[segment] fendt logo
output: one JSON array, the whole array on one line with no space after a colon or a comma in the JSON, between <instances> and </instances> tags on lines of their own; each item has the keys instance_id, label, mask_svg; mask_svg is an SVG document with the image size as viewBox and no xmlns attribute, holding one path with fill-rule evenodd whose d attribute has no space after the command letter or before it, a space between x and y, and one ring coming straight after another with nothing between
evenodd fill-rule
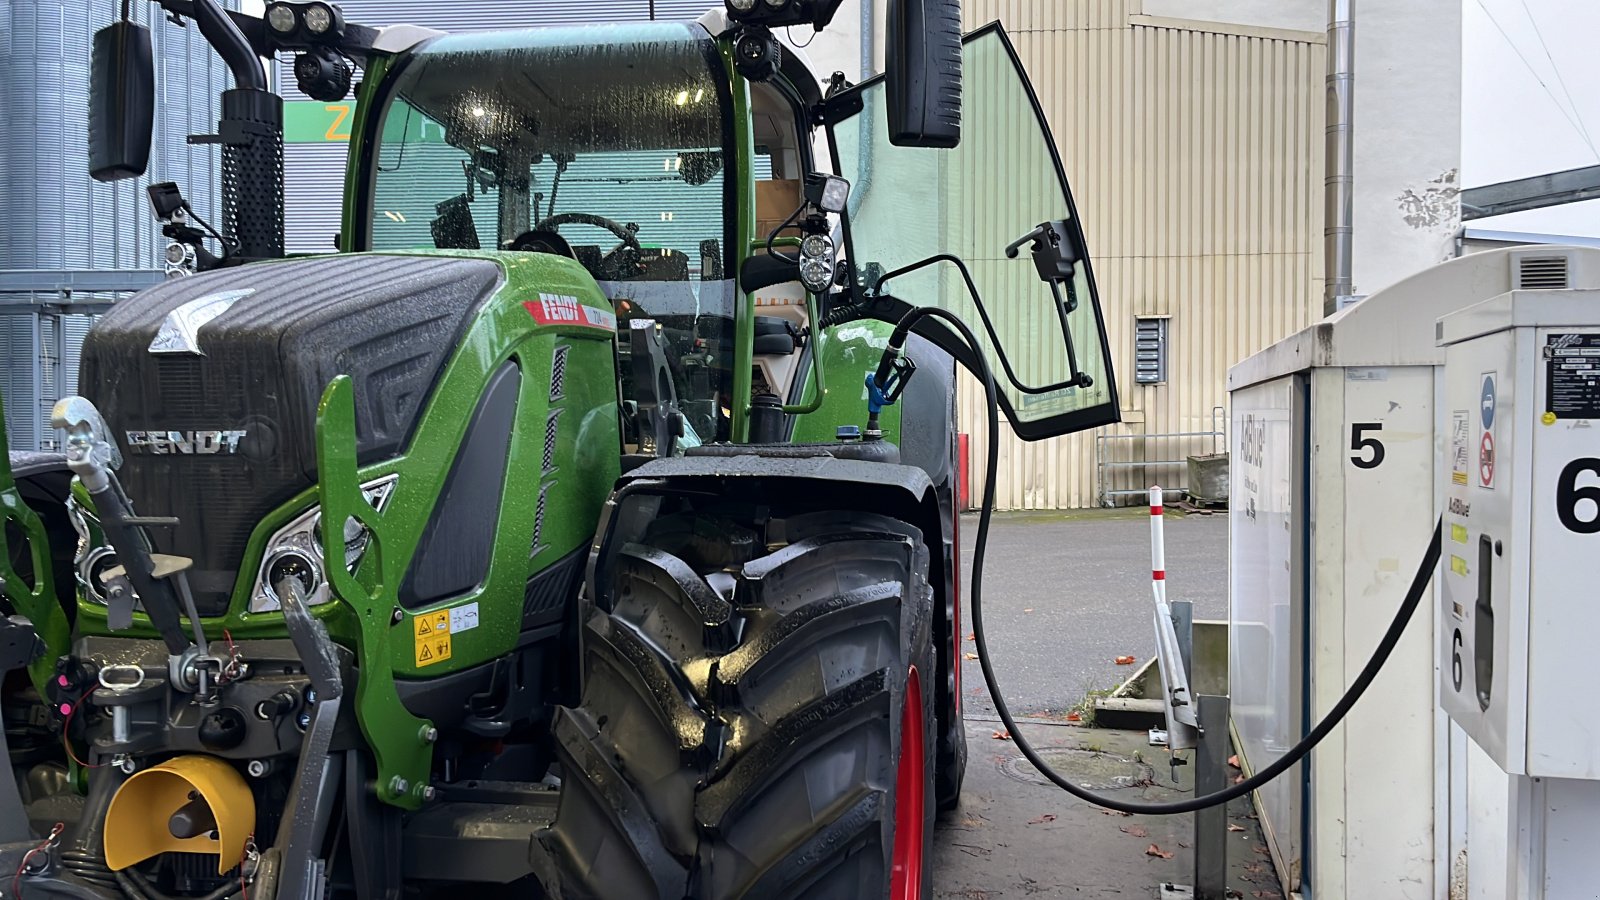
<instances>
[{"instance_id":1,"label":"fendt logo","mask_svg":"<svg viewBox=\"0 0 1600 900\"><path fill-rule=\"evenodd\" d=\"M131 454L166 455L197 455L236 454L240 443L246 434L246 429L234 430L158 431L126 431L125 436L126 451Z\"/></svg>"},{"instance_id":2,"label":"fendt logo","mask_svg":"<svg viewBox=\"0 0 1600 900\"><path fill-rule=\"evenodd\" d=\"M540 293L538 302L544 315L544 320L550 323L576 323L580 321L580 305L576 297L544 293Z\"/></svg>"}]
</instances>

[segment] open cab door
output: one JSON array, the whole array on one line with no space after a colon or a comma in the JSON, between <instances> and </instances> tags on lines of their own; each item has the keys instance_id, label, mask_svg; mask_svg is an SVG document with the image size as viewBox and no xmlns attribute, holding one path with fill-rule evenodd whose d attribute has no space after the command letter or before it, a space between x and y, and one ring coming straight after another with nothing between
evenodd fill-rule
<instances>
[{"instance_id":1,"label":"open cab door","mask_svg":"<svg viewBox=\"0 0 1600 900\"><path fill-rule=\"evenodd\" d=\"M960 316L977 336L993 370L1002 408L1019 438L1038 441L1119 421L1119 405L1105 329L1090 262L1056 146L1020 60L1001 26L996 22L966 36L963 46L964 113L960 143L952 151L897 147L888 140L885 80L873 78L847 93L860 97L860 111L830 124L837 172L853 184L845 225L848 257L871 289L877 277L944 253L962 258L984 306L975 305L959 267L946 261L888 279L884 292L911 305L939 305ZM1064 254L1073 261L1056 286L1045 280L1026 240L1013 259L1006 249L1044 223L1052 223ZM833 108L855 107L847 95L839 96ZM935 341L953 350L954 336Z\"/></svg>"}]
</instances>

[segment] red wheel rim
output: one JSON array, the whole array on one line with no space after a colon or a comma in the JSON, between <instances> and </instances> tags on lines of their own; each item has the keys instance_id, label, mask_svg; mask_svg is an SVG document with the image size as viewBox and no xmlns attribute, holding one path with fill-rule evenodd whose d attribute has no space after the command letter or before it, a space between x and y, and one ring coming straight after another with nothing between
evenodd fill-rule
<instances>
[{"instance_id":1,"label":"red wheel rim","mask_svg":"<svg viewBox=\"0 0 1600 900\"><path fill-rule=\"evenodd\" d=\"M890 895L891 900L921 900L925 815L925 760L923 708L920 681L916 668L912 667L908 674L902 714L900 751L897 770L894 847Z\"/></svg>"}]
</instances>

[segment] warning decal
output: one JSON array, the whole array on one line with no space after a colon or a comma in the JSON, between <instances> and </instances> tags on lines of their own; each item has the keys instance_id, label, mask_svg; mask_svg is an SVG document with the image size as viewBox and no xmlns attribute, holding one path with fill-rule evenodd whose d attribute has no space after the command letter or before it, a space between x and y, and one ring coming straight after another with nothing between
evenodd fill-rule
<instances>
[{"instance_id":1,"label":"warning decal","mask_svg":"<svg viewBox=\"0 0 1600 900\"><path fill-rule=\"evenodd\" d=\"M414 620L414 653L416 666L423 667L451 658L451 616L449 611L439 611L418 616Z\"/></svg>"},{"instance_id":2,"label":"warning decal","mask_svg":"<svg viewBox=\"0 0 1600 900\"><path fill-rule=\"evenodd\" d=\"M1451 476L1453 484L1466 485L1469 480L1469 472L1470 410L1461 409L1452 411L1451 447Z\"/></svg>"}]
</instances>

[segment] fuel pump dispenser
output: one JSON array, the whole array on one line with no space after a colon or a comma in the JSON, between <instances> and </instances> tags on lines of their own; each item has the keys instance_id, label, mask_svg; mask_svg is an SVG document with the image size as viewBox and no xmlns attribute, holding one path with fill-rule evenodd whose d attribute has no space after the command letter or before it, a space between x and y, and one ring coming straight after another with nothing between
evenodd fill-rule
<instances>
[{"instance_id":1,"label":"fuel pump dispenser","mask_svg":"<svg viewBox=\"0 0 1600 900\"><path fill-rule=\"evenodd\" d=\"M1452 779L1452 795L1466 801L1465 841L1460 844L1458 884L1469 897L1561 898L1593 896L1600 871L1592 837L1600 830L1600 740L1596 740L1594 679L1585 676L1600 621L1600 397L1600 291L1515 290L1441 318L1437 337L1447 353L1438 428L1446 463L1437 470L1445 503L1437 623L1440 706L1477 748L1462 747L1465 778Z\"/></svg>"}]
</instances>

